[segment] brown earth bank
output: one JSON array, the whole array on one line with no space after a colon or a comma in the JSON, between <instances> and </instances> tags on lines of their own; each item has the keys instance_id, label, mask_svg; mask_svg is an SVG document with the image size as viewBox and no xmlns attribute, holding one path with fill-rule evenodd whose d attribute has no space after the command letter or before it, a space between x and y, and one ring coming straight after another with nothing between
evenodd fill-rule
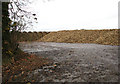
<instances>
[{"instance_id":1,"label":"brown earth bank","mask_svg":"<svg viewBox=\"0 0 120 84\"><path fill-rule=\"evenodd\" d=\"M55 32L51 32L38 40L38 41L45 42L58 42L62 43L60 42L65 43L93 43L97 44L112 45L120 45L119 41L120 41L119 35L120 31L120 29L105 29L107 30L103 29L105 30L71 30L61 31Z\"/></svg>"}]
</instances>

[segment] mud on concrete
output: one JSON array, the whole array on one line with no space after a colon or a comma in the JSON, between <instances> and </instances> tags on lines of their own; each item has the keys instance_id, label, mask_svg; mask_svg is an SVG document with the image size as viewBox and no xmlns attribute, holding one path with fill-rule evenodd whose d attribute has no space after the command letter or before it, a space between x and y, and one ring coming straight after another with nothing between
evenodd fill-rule
<instances>
[{"instance_id":1,"label":"mud on concrete","mask_svg":"<svg viewBox=\"0 0 120 84\"><path fill-rule=\"evenodd\" d=\"M89 44L71 43L62 43L44 42L33 42L31 43L24 43L20 44L20 48L24 51L29 53L33 53L37 55L38 56L40 56L51 59L53 62L53 64L41 67L42 68L33 71L29 76L31 78L37 81L38 82L118 82L118 53L120 50L118 50L118 46L103 45L97 44Z\"/></svg>"}]
</instances>

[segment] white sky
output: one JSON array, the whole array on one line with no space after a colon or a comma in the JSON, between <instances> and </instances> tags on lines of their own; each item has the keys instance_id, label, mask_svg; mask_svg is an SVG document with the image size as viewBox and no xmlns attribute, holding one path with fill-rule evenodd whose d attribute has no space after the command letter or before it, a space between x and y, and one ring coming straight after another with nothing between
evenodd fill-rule
<instances>
[{"instance_id":1,"label":"white sky","mask_svg":"<svg viewBox=\"0 0 120 84\"><path fill-rule=\"evenodd\" d=\"M49 2L46 1L48 0L34 0L34 3L31 4L29 9L27 10L30 10L37 14L38 22L39 23L34 24L34 28L27 29L27 31L53 31L64 30L87 29L113 29L118 28L118 3L120 0L52 0Z\"/></svg>"}]
</instances>

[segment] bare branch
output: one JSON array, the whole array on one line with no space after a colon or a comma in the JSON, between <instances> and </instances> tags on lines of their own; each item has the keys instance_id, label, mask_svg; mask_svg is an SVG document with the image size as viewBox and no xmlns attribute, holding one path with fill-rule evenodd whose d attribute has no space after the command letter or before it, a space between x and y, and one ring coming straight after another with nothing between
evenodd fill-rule
<instances>
[{"instance_id":1,"label":"bare branch","mask_svg":"<svg viewBox=\"0 0 120 84\"><path fill-rule=\"evenodd\" d=\"M36 16L35 18L36 14L32 14L32 13L24 9L25 5L26 7L28 3L29 5L30 1L28 0L11 0L9 9L11 14L11 19L13 19L13 22L17 22L18 23L17 26L12 28L12 29L17 31L18 30L19 31L24 29L28 27L29 24L31 26L33 24L31 23L35 21L33 20L37 20Z\"/></svg>"}]
</instances>

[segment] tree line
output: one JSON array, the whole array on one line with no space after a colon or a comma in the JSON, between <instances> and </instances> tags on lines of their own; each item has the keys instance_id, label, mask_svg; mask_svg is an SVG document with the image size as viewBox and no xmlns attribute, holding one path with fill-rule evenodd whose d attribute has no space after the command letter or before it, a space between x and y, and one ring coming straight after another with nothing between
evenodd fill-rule
<instances>
[{"instance_id":1,"label":"tree line","mask_svg":"<svg viewBox=\"0 0 120 84\"><path fill-rule=\"evenodd\" d=\"M50 32L27 32L23 31L25 32L15 32L17 33L16 36L17 34L16 38L18 42L25 42L36 41L43 37L44 36Z\"/></svg>"}]
</instances>

